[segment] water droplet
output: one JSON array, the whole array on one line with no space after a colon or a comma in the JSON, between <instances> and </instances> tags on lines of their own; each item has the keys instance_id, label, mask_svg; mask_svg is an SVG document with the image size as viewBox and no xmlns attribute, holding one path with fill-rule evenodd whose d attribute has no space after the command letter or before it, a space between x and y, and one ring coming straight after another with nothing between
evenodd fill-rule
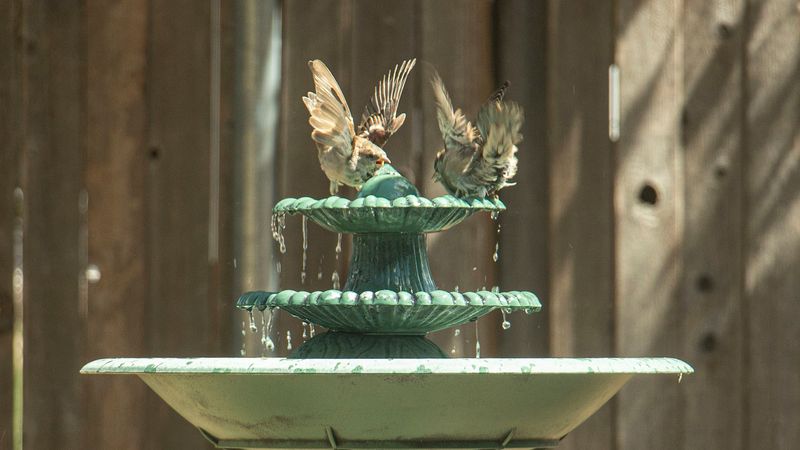
<instances>
[{"instance_id":1,"label":"water droplet","mask_svg":"<svg viewBox=\"0 0 800 450\"><path fill-rule=\"evenodd\" d=\"M337 233L337 243L335 249L335 253L337 261L342 251L342 233Z\"/></svg>"},{"instance_id":2,"label":"water droplet","mask_svg":"<svg viewBox=\"0 0 800 450\"><path fill-rule=\"evenodd\" d=\"M312 323L310 323L309 326L309 335L312 339L315 335L315 325Z\"/></svg>"},{"instance_id":3,"label":"water droplet","mask_svg":"<svg viewBox=\"0 0 800 450\"><path fill-rule=\"evenodd\" d=\"M308 338L308 333L307 326L308 328L308 323L304 321L303 323L302 321L302 339L305 340Z\"/></svg>"},{"instance_id":4,"label":"water droplet","mask_svg":"<svg viewBox=\"0 0 800 450\"><path fill-rule=\"evenodd\" d=\"M494 262L497 262L499 258L499 242L497 242L495 246L495 249L492 258Z\"/></svg>"},{"instance_id":5,"label":"water droplet","mask_svg":"<svg viewBox=\"0 0 800 450\"><path fill-rule=\"evenodd\" d=\"M246 336L246 329L247 329L245 321L242 321L242 327L241 332L242 336Z\"/></svg>"},{"instance_id":6,"label":"water droplet","mask_svg":"<svg viewBox=\"0 0 800 450\"><path fill-rule=\"evenodd\" d=\"M477 271L477 266L474 266L472 269L472 271Z\"/></svg>"},{"instance_id":7,"label":"water droplet","mask_svg":"<svg viewBox=\"0 0 800 450\"><path fill-rule=\"evenodd\" d=\"M501 326L503 330L507 330L511 328L511 322L507 320L506 316L507 312L506 309L501 309L502 317L502 322Z\"/></svg>"},{"instance_id":8,"label":"water droplet","mask_svg":"<svg viewBox=\"0 0 800 450\"><path fill-rule=\"evenodd\" d=\"M276 264L276 271L279 275L280 274L282 270L282 266L280 261L277 261Z\"/></svg>"},{"instance_id":9,"label":"water droplet","mask_svg":"<svg viewBox=\"0 0 800 450\"><path fill-rule=\"evenodd\" d=\"M233 264L234 269L237 269L238 267L238 262L237 258L233 258L232 262Z\"/></svg>"},{"instance_id":10,"label":"water droplet","mask_svg":"<svg viewBox=\"0 0 800 450\"><path fill-rule=\"evenodd\" d=\"M457 353L456 352L456 349L454 345L451 349L450 353L453 354Z\"/></svg>"},{"instance_id":11,"label":"water droplet","mask_svg":"<svg viewBox=\"0 0 800 450\"><path fill-rule=\"evenodd\" d=\"M340 279L338 271L334 270L332 274L331 278L333 289L337 290L340 289Z\"/></svg>"},{"instance_id":12,"label":"water droplet","mask_svg":"<svg viewBox=\"0 0 800 450\"><path fill-rule=\"evenodd\" d=\"M495 221L498 220L499 216L499 211L492 211L490 215L491 215L491 219Z\"/></svg>"},{"instance_id":13,"label":"water droplet","mask_svg":"<svg viewBox=\"0 0 800 450\"><path fill-rule=\"evenodd\" d=\"M459 292L459 287L457 284L454 288L454 292Z\"/></svg>"},{"instance_id":14,"label":"water droplet","mask_svg":"<svg viewBox=\"0 0 800 450\"><path fill-rule=\"evenodd\" d=\"M678 383L680 384L682 380L683 373L679 373L678 379Z\"/></svg>"},{"instance_id":15,"label":"water droplet","mask_svg":"<svg viewBox=\"0 0 800 450\"><path fill-rule=\"evenodd\" d=\"M456 337L460 335L461 331L459 328L456 328L454 331L454 336L456 336Z\"/></svg>"},{"instance_id":16,"label":"water droplet","mask_svg":"<svg viewBox=\"0 0 800 450\"><path fill-rule=\"evenodd\" d=\"M287 330L286 337L287 341L287 345L286 347L287 351L293 350L292 349L292 340L291 331L289 330Z\"/></svg>"}]
</instances>

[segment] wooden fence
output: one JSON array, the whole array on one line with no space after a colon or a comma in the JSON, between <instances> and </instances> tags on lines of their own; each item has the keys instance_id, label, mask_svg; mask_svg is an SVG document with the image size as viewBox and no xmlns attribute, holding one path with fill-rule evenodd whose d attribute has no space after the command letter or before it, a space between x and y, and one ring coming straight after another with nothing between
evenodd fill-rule
<instances>
[{"instance_id":1,"label":"wooden fence","mask_svg":"<svg viewBox=\"0 0 800 450\"><path fill-rule=\"evenodd\" d=\"M420 61L401 104L410 119L388 146L392 158L428 196L442 192L431 180L433 156L439 144L427 80L435 66L455 99L471 115L499 80L511 79L510 97L524 105L527 117L518 186L502 192L509 209L498 223L481 216L428 240L434 274L440 287L533 289L546 305L541 315L511 317L512 328L504 332L496 315L479 321L482 356L675 356L689 361L698 372L679 383L674 377L639 379L561 443L566 449L790 449L800 442L800 353L792 347L800 338L800 7L795 0L486 1L256 0L4 1L0 5L0 448L135 449L207 448L200 435L134 378L80 378L77 370L90 359L113 356L196 356L261 354L255 335L242 336L244 314L233 310L233 298L244 289L298 286L301 263L299 219L288 221L286 254L277 253L269 239L269 209L282 196L326 196L327 182L318 169L300 96L312 86L306 60L320 57L332 67L352 105L363 105L380 74L402 59L414 56ZM329 287L332 271L345 271L347 256L335 257L336 236L310 225L307 289ZM432 338L462 357L474 355L475 330L463 326L461 336L445 330ZM299 322L280 315L275 326L276 355L286 354L286 331L300 341ZM500 261L490 258L500 239Z\"/></svg>"}]
</instances>

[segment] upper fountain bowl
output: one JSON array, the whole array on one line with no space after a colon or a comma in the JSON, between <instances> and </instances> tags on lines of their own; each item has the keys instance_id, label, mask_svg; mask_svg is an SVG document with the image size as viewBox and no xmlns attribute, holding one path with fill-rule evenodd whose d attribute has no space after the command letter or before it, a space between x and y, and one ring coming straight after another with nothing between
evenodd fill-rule
<instances>
[{"instance_id":1,"label":"upper fountain bowl","mask_svg":"<svg viewBox=\"0 0 800 450\"><path fill-rule=\"evenodd\" d=\"M276 215L301 213L327 230L342 233L426 233L442 231L451 228L478 211L500 212L506 209L501 200L484 198L460 199L449 194L431 199L420 196L418 190L392 167L387 165L380 169L377 174L365 183L356 199L352 200L335 196L322 199L315 199L307 197L295 198L287 198L277 203L273 210Z\"/></svg>"}]
</instances>

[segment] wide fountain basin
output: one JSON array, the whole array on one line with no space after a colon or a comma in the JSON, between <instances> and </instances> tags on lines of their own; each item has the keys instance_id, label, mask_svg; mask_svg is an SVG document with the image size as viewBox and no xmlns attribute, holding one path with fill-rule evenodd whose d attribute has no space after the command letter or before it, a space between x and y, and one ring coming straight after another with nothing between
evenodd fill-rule
<instances>
[{"instance_id":1,"label":"wide fountain basin","mask_svg":"<svg viewBox=\"0 0 800 450\"><path fill-rule=\"evenodd\" d=\"M354 449L377 448L551 448L610 399L634 375L671 374L677 376L694 372L686 362L670 358L420 359L356 359L208 358L97 359L82 368L84 374L135 374L219 448L263 448Z\"/></svg>"}]
</instances>

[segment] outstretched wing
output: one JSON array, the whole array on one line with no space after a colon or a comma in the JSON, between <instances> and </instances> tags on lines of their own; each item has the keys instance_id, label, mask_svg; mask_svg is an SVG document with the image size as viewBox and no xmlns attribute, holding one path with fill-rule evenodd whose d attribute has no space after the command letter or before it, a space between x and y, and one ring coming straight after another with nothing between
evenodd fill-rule
<instances>
[{"instance_id":1,"label":"outstretched wing","mask_svg":"<svg viewBox=\"0 0 800 450\"><path fill-rule=\"evenodd\" d=\"M489 102L481 108L478 115L477 124L484 140L481 155L486 162L495 167L508 167L508 163L515 157L516 145L523 140L520 130L524 120L524 114L520 105L514 102L498 102ZM511 178L514 174L505 174L505 178ZM517 172L515 163L512 171Z\"/></svg>"},{"instance_id":2,"label":"outstretched wing","mask_svg":"<svg viewBox=\"0 0 800 450\"><path fill-rule=\"evenodd\" d=\"M448 93L438 73L434 73L432 83L437 113L437 121L444 140L446 150L471 146L476 136L473 128L460 109L454 110Z\"/></svg>"},{"instance_id":3,"label":"outstretched wing","mask_svg":"<svg viewBox=\"0 0 800 450\"><path fill-rule=\"evenodd\" d=\"M389 138L393 134L402 126L406 117L404 113L398 116L397 111L402 93L409 74L416 62L416 58L404 61L385 74L376 87L369 103L365 108L358 130L359 135L368 139L381 148Z\"/></svg>"},{"instance_id":4,"label":"outstretched wing","mask_svg":"<svg viewBox=\"0 0 800 450\"><path fill-rule=\"evenodd\" d=\"M322 151L332 148L343 153L350 154L353 150L352 142L355 135L353 121L351 113L340 87L326 65L320 60L309 61L309 67L313 75L316 92L310 92L302 99L310 114L309 122L313 129L311 138L318 143L318 148Z\"/></svg>"}]
</instances>

